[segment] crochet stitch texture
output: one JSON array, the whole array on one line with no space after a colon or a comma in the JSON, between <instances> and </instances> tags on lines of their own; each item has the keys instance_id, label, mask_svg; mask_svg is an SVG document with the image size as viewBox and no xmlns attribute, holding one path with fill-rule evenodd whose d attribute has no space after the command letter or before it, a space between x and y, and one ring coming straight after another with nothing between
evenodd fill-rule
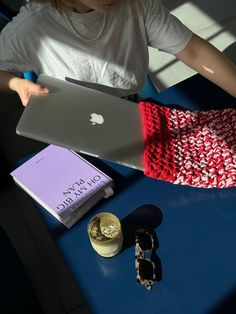
<instances>
[{"instance_id":1,"label":"crochet stitch texture","mask_svg":"<svg viewBox=\"0 0 236 314\"><path fill-rule=\"evenodd\" d=\"M144 158L144 174L150 177L171 182L175 184L189 185L189 186L205 188L223 188L236 186L236 109L224 109L194 112L186 110L173 109L159 104L148 102L139 102L142 115L145 141Z\"/></svg>"}]
</instances>

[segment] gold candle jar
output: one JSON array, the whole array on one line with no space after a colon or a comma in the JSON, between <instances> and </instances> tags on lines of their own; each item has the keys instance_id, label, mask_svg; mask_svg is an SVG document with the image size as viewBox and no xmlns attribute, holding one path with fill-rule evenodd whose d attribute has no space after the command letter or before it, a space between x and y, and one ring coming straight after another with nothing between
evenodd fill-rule
<instances>
[{"instance_id":1,"label":"gold candle jar","mask_svg":"<svg viewBox=\"0 0 236 314\"><path fill-rule=\"evenodd\" d=\"M123 243L123 235L120 220L114 215L110 213L104 212L98 214L91 219L88 225L88 233L91 244L95 251L100 255L104 257L111 257L117 255L121 251Z\"/></svg>"}]
</instances>

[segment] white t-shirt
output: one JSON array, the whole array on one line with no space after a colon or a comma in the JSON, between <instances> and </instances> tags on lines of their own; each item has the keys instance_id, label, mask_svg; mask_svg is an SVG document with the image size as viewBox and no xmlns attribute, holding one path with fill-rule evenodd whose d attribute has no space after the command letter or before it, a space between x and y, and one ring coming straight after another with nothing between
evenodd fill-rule
<instances>
[{"instance_id":1,"label":"white t-shirt","mask_svg":"<svg viewBox=\"0 0 236 314\"><path fill-rule=\"evenodd\" d=\"M175 17L169 13L159 0L119 0L114 9L105 15L96 11L81 14L74 12L68 13L69 20L65 13L61 14L48 4L40 4L32 2L21 8L20 12L2 31L0 37L0 69L16 72L34 71L37 75L44 73L61 79L70 78L80 81L100 84L114 88L113 94L120 96L126 96L140 91L144 84L148 70L148 46L173 54L180 52L187 45L193 33ZM87 38L95 38L102 29L101 36L96 40L89 41L81 39L78 33Z\"/></svg>"}]
</instances>

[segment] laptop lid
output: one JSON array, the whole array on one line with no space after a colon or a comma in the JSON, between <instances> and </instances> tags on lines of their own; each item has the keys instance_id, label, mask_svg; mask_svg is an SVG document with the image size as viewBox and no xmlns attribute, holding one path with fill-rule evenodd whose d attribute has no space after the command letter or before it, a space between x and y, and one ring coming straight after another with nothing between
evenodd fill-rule
<instances>
[{"instance_id":1,"label":"laptop lid","mask_svg":"<svg viewBox=\"0 0 236 314\"><path fill-rule=\"evenodd\" d=\"M142 127L141 113L138 104L130 101L95 90L69 82L48 76L43 74L39 76L38 83L49 88L49 94L43 95L32 95L27 105L24 110L16 128L16 133L20 135L44 142L64 147L82 153L109 160L140 170L144 169L143 162L144 138Z\"/></svg>"}]
</instances>

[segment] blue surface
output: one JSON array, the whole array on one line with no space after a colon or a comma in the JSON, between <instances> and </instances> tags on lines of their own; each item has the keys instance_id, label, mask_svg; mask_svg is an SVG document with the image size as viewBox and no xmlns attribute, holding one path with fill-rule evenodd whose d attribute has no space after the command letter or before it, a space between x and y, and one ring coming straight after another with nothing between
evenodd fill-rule
<instances>
[{"instance_id":1,"label":"blue surface","mask_svg":"<svg viewBox=\"0 0 236 314\"><path fill-rule=\"evenodd\" d=\"M221 108L236 107L236 99L228 94L211 82L203 77L201 75L197 74L177 84L158 93L156 92L154 88L147 89L150 93L145 93L146 97L167 105L171 105L174 107L178 107L193 110L207 110Z\"/></svg>"},{"instance_id":2,"label":"blue surface","mask_svg":"<svg viewBox=\"0 0 236 314\"><path fill-rule=\"evenodd\" d=\"M77 223L74 227L68 230L44 210L40 209L40 214L50 230L53 237L91 307L93 314L124 313L198 314L213 313L218 308L219 304L229 297L236 287L236 253L235 249L236 237L236 189L199 189L183 186L179 186L145 177L141 172L136 171L107 162L105 164L119 172L114 177L117 184L117 189L114 196L100 203ZM97 255L90 245L86 230L89 219L95 214L103 211L108 211L114 213L121 219L125 237L124 250L117 256L108 260ZM155 229L157 236L159 247L156 252L159 270L159 277L151 292L136 284L134 261L134 231L141 226ZM236 303L230 312L224 311L220 313L235 313Z\"/></svg>"},{"instance_id":3,"label":"blue surface","mask_svg":"<svg viewBox=\"0 0 236 314\"><path fill-rule=\"evenodd\" d=\"M114 179L116 184L115 195L108 199L101 202L96 206L75 225L71 229L67 229L42 208L38 206L39 212L67 263L91 308L93 314L103 314L133 313L140 314L223 314L236 313L236 188L220 189L203 189L177 185L145 177L142 172L97 159L88 158ZM117 256L109 259L100 257L91 247L87 234L87 225L90 218L95 214L103 211L108 211L113 213L121 219L125 239L123 251ZM134 231L140 227L153 228L156 232L158 244L154 257L157 264L158 279L150 292L136 283L136 279L134 259ZM183 105L191 109L196 109L199 105L212 108L220 104L235 105L235 100L211 86L215 91L210 100L208 94L199 88L198 95L194 95L195 84L200 78L199 87L202 79L197 76L158 94L149 95L167 104Z\"/></svg>"},{"instance_id":4,"label":"blue surface","mask_svg":"<svg viewBox=\"0 0 236 314\"><path fill-rule=\"evenodd\" d=\"M154 85L148 75L143 89L143 90L138 93L138 95L141 99L145 99L152 96L150 95L153 95L154 99L158 93L158 92Z\"/></svg>"}]
</instances>

